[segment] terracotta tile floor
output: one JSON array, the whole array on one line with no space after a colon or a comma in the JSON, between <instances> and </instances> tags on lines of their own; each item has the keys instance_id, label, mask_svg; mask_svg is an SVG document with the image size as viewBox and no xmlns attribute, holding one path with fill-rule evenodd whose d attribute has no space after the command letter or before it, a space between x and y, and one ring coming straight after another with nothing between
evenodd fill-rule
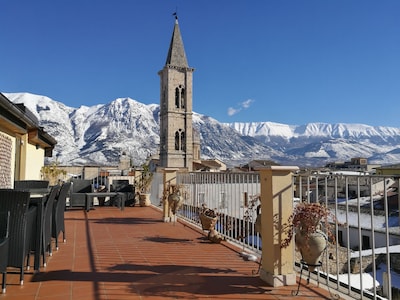
<instances>
[{"instance_id":1,"label":"terracotta tile floor","mask_svg":"<svg viewBox=\"0 0 400 300\"><path fill-rule=\"evenodd\" d=\"M161 211L152 207L127 207L123 212L113 207L99 207L87 213L81 210L66 211L66 223L67 243L60 243L60 251L54 251L52 257L48 257L47 268L42 268L39 275L27 270L24 286L19 286L19 274L9 272L7 279L7 294L0 295L0 299L116 299L232 299L272 299L293 298L291 293L297 286L273 288L269 286L257 276L251 273L259 267L257 263L243 260L240 256L241 248L235 248L225 242L218 244L212 244L205 238L204 233L180 222L170 223L163 223ZM329 292L311 284L301 286L299 295L294 299L322 299L329 298Z\"/></svg>"}]
</instances>

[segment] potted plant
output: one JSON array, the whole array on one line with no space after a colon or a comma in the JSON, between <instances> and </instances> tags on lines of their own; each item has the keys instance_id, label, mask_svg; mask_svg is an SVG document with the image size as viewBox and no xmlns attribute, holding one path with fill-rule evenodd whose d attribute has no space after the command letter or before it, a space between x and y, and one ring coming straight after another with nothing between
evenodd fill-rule
<instances>
[{"instance_id":1,"label":"potted plant","mask_svg":"<svg viewBox=\"0 0 400 300\"><path fill-rule=\"evenodd\" d=\"M307 264L310 271L314 270L316 266L319 266L321 257L328 244L328 241L335 243L335 237L332 232L333 228L332 222L336 220L335 216L330 211L327 207L318 203L313 203L301 202L296 205L292 213L289 217L286 223L283 224L283 232L286 237L281 243L281 248L285 248L288 247L294 235L295 238L295 244L302 257L302 261Z\"/></svg>"},{"instance_id":2,"label":"potted plant","mask_svg":"<svg viewBox=\"0 0 400 300\"><path fill-rule=\"evenodd\" d=\"M140 206L148 206L151 204L150 197L150 192L151 184L153 176L153 173L151 172L148 164L144 164L140 173L134 184L135 188L135 192L139 195L139 202Z\"/></svg>"},{"instance_id":3,"label":"potted plant","mask_svg":"<svg viewBox=\"0 0 400 300\"><path fill-rule=\"evenodd\" d=\"M223 239L223 237L219 234L215 228L215 226L218 220L219 216L219 214L217 213L212 209L207 208L205 204L202 204L202 206L199 211L199 217L202 225L202 229L204 230L208 230L209 231L208 236L208 238L211 242L216 243L220 243Z\"/></svg>"},{"instance_id":4,"label":"potted plant","mask_svg":"<svg viewBox=\"0 0 400 300\"><path fill-rule=\"evenodd\" d=\"M64 169L60 168L57 161L56 161L51 164L42 167L40 171L41 173L42 178L49 181L49 185L52 186L57 185L60 181L64 180L64 178L67 173Z\"/></svg>"}]
</instances>

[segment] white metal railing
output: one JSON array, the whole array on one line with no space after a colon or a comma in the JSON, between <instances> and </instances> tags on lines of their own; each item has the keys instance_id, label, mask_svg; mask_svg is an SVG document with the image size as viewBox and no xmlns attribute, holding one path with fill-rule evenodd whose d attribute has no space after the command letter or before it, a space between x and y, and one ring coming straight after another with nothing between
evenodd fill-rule
<instances>
[{"instance_id":1,"label":"white metal railing","mask_svg":"<svg viewBox=\"0 0 400 300\"><path fill-rule=\"evenodd\" d=\"M259 199L260 189L260 179L258 173L234 173L194 172L192 173L178 173L176 183L182 187L184 199L183 207L179 212L179 216L189 221L198 225L200 224L198 213L199 208L204 204L207 207L214 210L219 214L219 220L216 225L216 229L228 240L234 241L261 254L261 241L258 234L254 229L254 224L257 214L257 207L260 203Z\"/></svg>"},{"instance_id":2,"label":"white metal railing","mask_svg":"<svg viewBox=\"0 0 400 300\"><path fill-rule=\"evenodd\" d=\"M398 190L399 178L387 176L327 174L293 175L293 188L294 202L298 201L319 202L329 207L336 217L335 228L336 244L330 246L326 252L322 267L314 275L317 281L356 299L395 299L400 285L400 253L399 200ZM176 182L184 188L184 204L178 215L188 221L200 226L198 211L203 204L219 213L219 220L215 228L228 240L233 241L260 255L262 250L259 236L254 229L260 192L260 178L258 173L178 173Z\"/></svg>"},{"instance_id":3,"label":"white metal railing","mask_svg":"<svg viewBox=\"0 0 400 300\"><path fill-rule=\"evenodd\" d=\"M400 277L397 273L400 269L400 258L399 196L398 192L399 178L388 176L364 175L317 174L313 176L306 176L298 175L293 178L293 184L295 191L295 196L302 201L319 202L329 207L336 217L335 228L336 244L329 247L319 275L330 276L334 288L357 299L365 298L378 299L399 299L397 295L400 287Z\"/></svg>"}]
</instances>

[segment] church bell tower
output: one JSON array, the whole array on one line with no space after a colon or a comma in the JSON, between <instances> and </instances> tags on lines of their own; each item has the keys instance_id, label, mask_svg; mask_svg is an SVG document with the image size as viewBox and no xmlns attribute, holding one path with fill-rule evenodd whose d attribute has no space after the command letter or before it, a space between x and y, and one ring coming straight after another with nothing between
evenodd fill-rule
<instances>
[{"instance_id":1,"label":"church bell tower","mask_svg":"<svg viewBox=\"0 0 400 300\"><path fill-rule=\"evenodd\" d=\"M194 69L188 66L188 64L180 31L177 17L175 17L175 23L168 53L165 65L162 70L158 73L160 77L160 166L166 168L181 168L192 172L193 164L193 141L192 112L192 79Z\"/></svg>"}]
</instances>

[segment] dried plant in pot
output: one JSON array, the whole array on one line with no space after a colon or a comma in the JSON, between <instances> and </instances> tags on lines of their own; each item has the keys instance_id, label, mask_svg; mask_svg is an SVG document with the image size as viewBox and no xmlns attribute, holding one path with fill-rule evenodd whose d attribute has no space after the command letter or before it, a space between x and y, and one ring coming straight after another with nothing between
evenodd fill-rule
<instances>
[{"instance_id":1,"label":"dried plant in pot","mask_svg":"<svg viewBox=\"0 0 400 300\"><path fill-rule=\"evenodd\" d=\"M40 171L43 180L47 180L49 181L49 185L52 186L56 185L61 181L63 181L67 173L64 169L60 168L58 162L56 161L51 164L42 167Z\"/></svg>"},{"instance_id":2,"label":"dried plant in pot","mask_svg":"<svg viewBox=\"0 0 400 300\"><path fill-rule=\"evenodd\" d=\"M219 217L219 213L218 213L213 209L207 208L205 204L203 203L201 208L199 210L199 216L203 230L207 230L209 231L208 236L207 236L210 241L214 243L220 243L223 239L222 235L215 229L215 226L217 222Z\"/></svg>"},{"instance_id":3,"label":"dried plant in pot","mask_svg":"<svg viewBox=\"0 0 400 300\"><path fill-rule=\"evenodd\" d=\"M295 245L301 254L303 262L305 262L308 266L310 271L314 270L316 266L320 265L320 259L329 242L335 243L335 237L332 232L334 228L331 222L335 222L336 218L327 207L318 203L313 203L301 202L296 205L292 213L289 217L286 223L283 224L283 232L286 237L281 243L281 248L288 247L294 235L295 238Z\"/></svg>"},{"instance_id":4,"label":"dried plant in pot","mask_svg":"<svg viewBox=\"0 0 400 300\"><path fill-rule=\"evenodd\" d=\"M214 229L216 224L218 220L218 213L215 212L215 210L208 208L207 208L205 204L202 204L202 206L199 210L199 217L202 225L202 229L205 230L209 230Z\"/></svg>"}]
</instances>

